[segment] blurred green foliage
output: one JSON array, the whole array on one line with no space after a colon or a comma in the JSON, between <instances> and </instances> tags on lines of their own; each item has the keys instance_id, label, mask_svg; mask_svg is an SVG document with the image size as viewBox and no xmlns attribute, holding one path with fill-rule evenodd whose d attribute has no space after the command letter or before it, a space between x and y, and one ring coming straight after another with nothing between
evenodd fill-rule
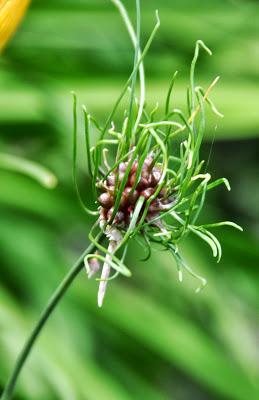
<instances>
[{"instance_id":1,"label":"blurred green foliage","mask_svg":"<svg viewBox=\"0 0 259 400\"><path fill-rule=\"evenodd\" d=\"M200 57L197 77L206 87L218 73L222 78L212 97L225 116L223 121L209 116L206 143L203 148L204 159L208 157L215 136L209 168L214 177L227 176L232 184L232 191L228 194L222 187L209 194L206 221L232 219L244 226L244 234L225 228L218 233L223 245L223 258L220 264L214 263L206 246L191 237L183 250L190 265L208 279L208 285L199 296L194 293L195 282L186 276L182 284L178 283L175 265L169 254L154 251L151 261L142 263L143 249L138 243L132 243L127 263L133 272L131 280L123 278L110 284L104 308L99 310L96 304L97 281L89 282L83 272L50 321L32 354L19 382L16 399L36 400L55 399L74 400L174 399L178 400L211 399L255 400L259 398L258 303L259 278L258 223L259 212L258 169L258 142L259 124L257 83L259 78L258 65L259 6L257 2L233 0L196 1L192 0L142 0L143 25L142 41L146 40L154 22L154 9L159 8L162 26L146 61L149 107L163 101L170 78L177 68L181 75L176 84L174 101L177 108L184 105L188 70L196 39L203 39L214 52L213 58ZM71 90L76 90L91 112L103 120L131 69L133 54L127 34L117 13L108 0L34 0L22 25L0 60L0 150L34 159L51 168L59 178L59 186L52 191L47 191L28 178L4 171L0 171L0 236L1 258L0 309L0 385L3 386L24 341L47 300L76 257L88 244L87 234L91 220L82 213L77 203L71 181ZM91 202L85 159L81 153L81 184ZM134 0L125 2L134 18Z\"/></svg>"}]
</instances>

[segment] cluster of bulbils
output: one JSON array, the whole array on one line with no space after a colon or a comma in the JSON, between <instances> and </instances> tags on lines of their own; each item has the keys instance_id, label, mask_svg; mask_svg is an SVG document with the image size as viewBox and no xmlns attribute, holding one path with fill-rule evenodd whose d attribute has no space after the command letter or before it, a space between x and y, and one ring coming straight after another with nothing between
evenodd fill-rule
<instances>
[{"instance_id":1,"label":"cluster of bulbils","mask_svg":"<svg viewBox=\"0 0 259 400\"><path fill-rule=\"evenodd\" d=\"M161 179L162 174L160 166L154 163L154 157L152 153L147 155L147 156L142 166L140 177L137 176L138 164L138 159L134 160L128 176L127 182L122 194L118 210L112 222L113 226L124 229L128 227L137 202L140 197L143 196L146 202L155 192ZM130 157L128 160L119 164L118 168L108 175L107 179L101 182L98 186L102 192L98 198L98 201L100 205L100 227L104 226L111 218L113 214L115 199L115 192L116 182L119 186L123 179L130 160ZM150 220L157 216L161 211L166 209L172 201L169 197L169 194L165 186L160 191L155 199L150 203L147 214L146 220ZM139 218L141 218L141 214L140 212ZM139 181L136 183L136 178ZM143 210L145 205L143 204Z\"/></svg>"},{"instance_id":2,"label":"cluster of bulbils","mask_svg":"<svg viewBox=\"0 0 259 400\"><path fill-rule=\"evenodd\" d=\"M143 200L142 207L138 215L137 225L142 216L148 200L149 204L146 215L145 221L158 228L160 232L167 235L168 233L159 217L162 211L170 208L174 202L166 185L160 185L162 177L162 171L160 165L155 160L153 153L149 153L141 166L141 173L139 173L139 160L137 157L133 162L130 155L126 161L120 163L106 178L97 182L97 186L100 191L98 199L99 207L99 224L109 241L109 244L103 265L99 286L98 297L98 305L101 307L103 303L108 281L110 277L112 259L123 240L123 232L126 232L130 225L139 198ZM85 263L89 279L101 268L98 256L95 256ZM116 200L116 195L120 195L120 200L118 210L114 216L114 208ZM125 178L125 174L127 174L127 181L122 193L117 194L121 185ZM127 170L129 165L131 165L130 171ZM161 187L159 191L157 187ZM155 194L154 199L151 198Z\"/></svg>"}]
</instances>

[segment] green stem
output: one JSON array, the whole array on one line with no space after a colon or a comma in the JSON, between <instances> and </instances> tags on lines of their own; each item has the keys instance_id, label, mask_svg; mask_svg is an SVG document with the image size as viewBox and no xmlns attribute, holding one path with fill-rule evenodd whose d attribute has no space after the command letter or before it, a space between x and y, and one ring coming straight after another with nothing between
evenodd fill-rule
<instances>
[{"instance_id":1,"label":"green stem","mask_svg":"<svg viewBox=\"0 0 259 400\"><path fill-rule=\"evenodd\" d=\"M72 283L83 267L83 263L84 257L88 254L92 253L96 247L94 244L90 244L88 247L81 255L59 285L49 300L45 308L41 314L39 319L27 340L18 358L4 390L0 399L1 400L11 400L13 395L14 390L19 376L22 369L35 343L45 324L56 307ZM102 237L98 239L101 241Z\"/></svg>"}]
</instances>

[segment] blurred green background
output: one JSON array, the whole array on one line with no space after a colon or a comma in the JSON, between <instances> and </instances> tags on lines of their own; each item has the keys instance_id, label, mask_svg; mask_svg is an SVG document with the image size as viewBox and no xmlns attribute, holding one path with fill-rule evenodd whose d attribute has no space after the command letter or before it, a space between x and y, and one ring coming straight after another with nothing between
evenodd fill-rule
<instances>
[{"instance_id":1,"label":"blurred green background","mask_svg":"<svg viewBox=\"0 0 259 400\"><path fill-rule=\"evenodd\" d=\"M203 217L207 221L231 219L245 227L243 235L226 227L217 232L223 247L223 258L220 264L215 263L207 246L190 237L183 246L184 255L193 268L208 279L208 285L200 295L195 295L195 282L186 275L182 284L178 282L175 264L169 254L154 251L151 261L142 263L143 249L136 243L132 244L126 263L134 273L131 279L121 278L110 283L103 309L98 309L96 304L97 282L89 282L85 274L81 274L49 322L38 342L19 381L16 398L30 400L84 400L170 399L175 400L255 400L259 398L259 255L258 236L259 198L258 175L259 139L259 5L257 1L221 0L142 0L142 39L144 44L154 24L154 9L160 9L161 28L146 59L148 101L151 109L158 101L163 104L168 84L175 70L179 70L179 78L176 84L174 101L177 108L184 107L189 68L196 39L202 39L214 52L213 58L202 54L197 67L197 81L207 86L218 74L222 77L212 96L225 117L222 121L209 113L206 141L202 149L204 158L208 157L215 136L209 168L214 178L225 176L230 179L232 191L228 192L222 187L209 194ZM0 59L0 150L38 161L53 170L59 178L59 185L54 191L47 191L28 178L14 173L0 171L0 222L1 271L0 294L0 388L4 385L19 350L51 293L88 242L87 235L91 220L80 210L72 185L71 173L72 121L70 90L75 90L91 112L103 122L131 69L133 58L132 48L123 24L114 6L107 0L35 0L14 37ZM90 199L89 181L82 152L80 161L81 183ZM134 18L134 1L126 0L125 4Z\"/></svg>"}]
</instances>

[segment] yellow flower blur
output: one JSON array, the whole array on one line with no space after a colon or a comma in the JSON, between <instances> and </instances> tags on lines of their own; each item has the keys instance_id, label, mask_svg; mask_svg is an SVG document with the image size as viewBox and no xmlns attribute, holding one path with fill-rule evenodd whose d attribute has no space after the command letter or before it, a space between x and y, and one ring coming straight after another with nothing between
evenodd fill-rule
<instances>
[{"instance_id":1,"label":"yellow flower blur","mask_svg":"<svg viewBox=\"0 0 259 400\"><path fill-rule=\"evenodd\" d=\"M3 49L12 35L16 30L29 4L30 0L0 0L0 51Z\"/></svg>"}]
</instances>

